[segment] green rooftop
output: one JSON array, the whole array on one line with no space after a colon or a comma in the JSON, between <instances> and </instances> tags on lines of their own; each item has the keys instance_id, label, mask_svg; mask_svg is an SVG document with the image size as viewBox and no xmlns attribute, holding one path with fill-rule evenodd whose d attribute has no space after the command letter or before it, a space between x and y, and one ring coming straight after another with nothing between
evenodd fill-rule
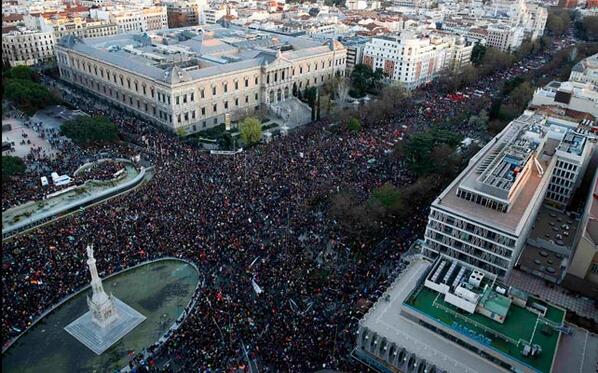
<instances>
[{"instance_id":1,"label":"green rooftop","mask_svg":"<svg viewBox=\"0 0 598 373\"><path fill-rule=\"evenodd\" d=\"M530 296L528 304L532 302L540 303L548 308L545 318L514 304L510 305L506 319L502 324L480 314L471 314L445 302L442 295L422 285L409 296L404 303L416 310L479 343L485 344L542 373L550 373L554 356L556 352L560 333L551 326L559 326L564 322L565 311L542 302ZM543 352L535 357L526 357L521 354L525 342L541 346ZM500 299L497 306L502 304Z\"/></svg>"}]
</instances>

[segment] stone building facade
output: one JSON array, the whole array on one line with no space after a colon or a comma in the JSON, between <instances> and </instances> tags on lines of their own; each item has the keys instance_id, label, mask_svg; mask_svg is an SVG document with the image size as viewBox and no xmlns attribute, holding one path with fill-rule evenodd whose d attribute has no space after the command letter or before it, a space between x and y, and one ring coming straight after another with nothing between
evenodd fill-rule
<instances>
[{"instance_id":1,"label":"stone building facade","mask_svg":"<svg viewBox=\"0 0 598 373\"><path fill-rule=\"evenodd\" d=\"M346 49L338 42L332 41L323 45L307 40L262 33L257 34L215 26L202 30L189 28L146 34L127 34L89 40L70 37L61 40L57 47L57 62L62 79L81 87L137 115L171 130L192 133L223 123L226 114L239 118L250 114L264 105L268 106L290 98L293 91L321 85L339 75L345 75ZM181 37L183 32L189 39L179 43L165 45L163 41Z\"/></svg>"}]
</instances>

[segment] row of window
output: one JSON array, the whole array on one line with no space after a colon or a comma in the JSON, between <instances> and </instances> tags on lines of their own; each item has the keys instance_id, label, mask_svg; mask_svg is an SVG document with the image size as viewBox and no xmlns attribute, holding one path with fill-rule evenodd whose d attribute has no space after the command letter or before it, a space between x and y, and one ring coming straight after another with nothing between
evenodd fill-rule
<instances>
[{"instance_id":1,"label":"row of window","mask_svg":"<svg viewBox=\"0 0 598 373\"><path fill-rule=\"evenodd\" d=\"M499 202L493 199L481 196L481 195L467 191L461 190L460 187L457 191L457 196L463 199L492 209L501 212L506 213L510 207L507 203Z\"/></svg>"}]
</instances>

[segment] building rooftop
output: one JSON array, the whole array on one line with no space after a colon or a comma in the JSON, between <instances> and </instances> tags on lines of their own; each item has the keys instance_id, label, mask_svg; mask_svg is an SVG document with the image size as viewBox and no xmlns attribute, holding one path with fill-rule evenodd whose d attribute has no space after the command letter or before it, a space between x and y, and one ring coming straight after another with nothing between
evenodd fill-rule
<instances>
[{"instance_id":1,"label":"building rooftop","mask_svg":"<svg viewBox=\"0 0 598 373\"><path fill-rule=\"evenodd\" d=\"M270 63L280 57L288 59L307 57L329 51L333 48L343 48L341 43L323 44L305 39L233 27L224 27L217 25L207 25L199 27L192 27L173 30L163 30L144 33L130 33L82 40L70 35L60 41L62 46L133 72L142 74L149 78L173 84L209 77L219 74L246 69ZM174 75L179 76L173 80Z\"/></svg>"},{"instance_id":2,"label":"building rooftop","mask_svg":"<svg viewBox=\"0 0 598 373\"><path fill-rule=\"evenodd\" d=\"M388 301L381 300L372 307L360 322L360 324L399 346L404 346L411 353L415 354L428 363L450 372L471 373L497 373L497 366L478 355L472 353L458 345L419 325L415 322L401 315L400 311L403 302L415 287L420 279L433 264L421 257L413 260L410 264L393 283L387 291Z\"/></svg>"},{"instance_id":3,"label":"building rooftop","mask_svg":"<svg viewBox=\"0 0 598 373\"><path fill-rule=\"evenodd\" d=\"M434 202L433 206L449 210L459 215L466 215L480 222L513 234L517 235L527 220L522 218L531 214L532 205L530 202L539 197L541 191L540 184L543 178L536 164L530 164L534 152L543 153L545 149L542 138L544 133L542 128L545 122L544 116L527 112L512 122L471 160L468 166ZM472 192L508 204L509 208L506 212L483 206L462 198L456 194L459 189ZM540 158L538 162L544 169L548 164ZM519 178L523 178L524 174L529 175L524 182L519 182Z\"/></svg>"},{"instance_id":4,"label":"building rooftop","mask_svg":"<svg viewBox=\"0 0 598 373\"><path fill-rule=\"evenodd\" d=\"M500 323L479 313L472 314L460 311L457 307L446 302L440 294L422 284L414 289L411 295L405 300L404 305L462 334L467 338L487 346L537 371L549 373L551 369L558 344L560 333L555 328L561 326L564 321L565 311L559 308L552 306L532 297L528 298L527 304L537 303L547 308L545 316L543 317L527 309L506 301L500 294L488 295L491 308L501 312L508 310L504 322ZM537 357L524 356L522 352L525 343L532 345L536 344L541 347L542 351Z\"/></svg>"}]
</instances>

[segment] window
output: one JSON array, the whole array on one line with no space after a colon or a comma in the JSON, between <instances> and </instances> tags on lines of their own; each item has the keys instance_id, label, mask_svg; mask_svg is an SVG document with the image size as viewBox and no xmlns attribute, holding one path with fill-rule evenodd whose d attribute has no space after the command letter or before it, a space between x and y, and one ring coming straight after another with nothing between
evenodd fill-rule
<instances>
[{"instance_id":1,"label":"window","mask_svg":"<svg viewBox=\"0 0 598 373\"><path fill-rule=\"evenodd\" d=\"M239 85L238 81L235 81L235 90L238 90L239 89Z\"/></svg>"},{"instance_id":2,"label":"window","mask_svg":"<svg viewBox=\"0 0 598 373\"><path fill-rule=\"evenodd\" d=\"M245 87L248 87L248 80L249 79L245 78Z\"/></svg>"},{"instance_id":3,"label":"window","mask_svg":"<svg viewBox=\"0 0 598 373\"><path fill-rule=\"evenodd\" d=\"M216 93L216 87L214 87L216 86L212 87L212 95L214 95L215 97Z\"/></svg>"},{"instance_id":4,"label":"window","mask_svg":"<svg viewBox=\"0 0 598 373\"><path fill-rule=\"evenodd\" d=\"M228 109L228 101L225 101L224 104L224 108L225 110Z\"/></svg>"},{"instance_id":5,"label":"window","mask_svg":"<svg viewBox=\"0 0 598 373\"><path fill-rule=\"evenodd\" d=\"M245 103L248 103L248 96L245 96Z\"/></svg>"},{"instance_id":6,"label":"window","mask_svg":"<svg viewBox=\"0 0 598 373\"><path fill-rule=\"evenodd\" d=\"M201 110L201 114L204 115L206 114L206 110L205 107L202 107Z\"/></svg>"},{"instance_id":7,"label":"window","mask_svg":"<svg viewBox=\"0 0 598 373\"><path fill-rule=\"evenodd\" d=\"M228 89L228 85L225 83L223 87L224 93L227 93Z\"/></svg>"},{"instance_id":8,"label":"window","mask_svg":"<svg viewBox=\"0 0 598 373\"><path fill-rule=\"evenodd\" d=\"M200 96L201 98L205 98L205 90L202 88L200 91Z\"/></svg>"},{"instance_id":9,"label":"window","mask_svg":"<svg viewBox=\"0 0 598 373\"><path fill-rule=\"evenodd\" d=\"M217 104L214 104L213 107L213 112L217 112Z\"/></svg>"}]
</instances>

